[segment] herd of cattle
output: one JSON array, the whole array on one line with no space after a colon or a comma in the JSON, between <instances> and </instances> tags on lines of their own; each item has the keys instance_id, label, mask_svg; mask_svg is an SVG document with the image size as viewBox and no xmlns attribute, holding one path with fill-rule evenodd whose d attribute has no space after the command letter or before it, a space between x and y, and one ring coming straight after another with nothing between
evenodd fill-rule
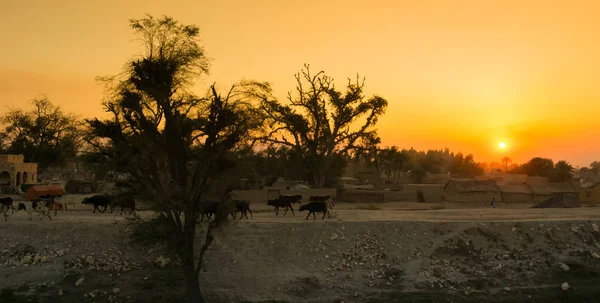
<instances>
[{"instance_id":1,"label":"herd of cattle","mask_svg":"<svg viewBox=\"0 0 600 303\"><path fill-rule=\"evenodd\" d=\"M53 210L56 217L58 210L67 210L67 204L60 203L60 196L42 195L39 200L28 202L19 202L15 210L13 198L9 197L0 198L0 213L2 213L7 221L9 210L13 214L16 212L23 211L27 212L29 220L32 220L33 213L38 213L41 221L46 216L50 221L52 218L51 213ZM281 195L277 198L268 200L267 205L274 207L274 213L278 216L280 208L284 209L284 217L290 209L293 215L295 213L292 204L300 204L299 211L308 211L307 220L312 213L314 219L316 219L316 213L323 213L322 220L327 215L331 217L328 206L332 207L335 205L331 196L310 196L308 203L302 205L303 195ZM97 209L100 213L104 213L110 206L110 212L113 213L113 208L118 207L122 208L120 214L127 213L133 214L136 210L135 198L131 195L112 196L105 194L84 198L81 204L88 205L93 205L93 214ZM209 220L219 212L225 204L218 200L205 200L200 203L201 222L206 216ZM248 212L252 218L252 213L249 201L239 200L231 200L231 210L227 211L235 220L240 212L240 219L244 218L248 219Z\"/></svg>"}]
</instances>

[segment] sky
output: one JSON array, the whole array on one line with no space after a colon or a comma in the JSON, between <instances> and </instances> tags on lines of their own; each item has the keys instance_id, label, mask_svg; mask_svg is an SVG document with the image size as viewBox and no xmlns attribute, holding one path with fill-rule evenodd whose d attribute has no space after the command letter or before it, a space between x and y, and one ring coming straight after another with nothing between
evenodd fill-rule
<instances>
[{"instance_id":1,"label":"sky","mask_svg":"<svg viewBox=\"0 0 600 303\"><path fill-rule=\"evenodd\" d=\"M126 61L142 50L129 27L128 20L150 14L155 16L168 15L184 23L200 26L202 43L213 60L211 71L195 88L202 95L212 82L224 88L243 79L271 82L276 96L282 99L295 88L294 75L308 62L313 70L324 70L342 88L347 78L366 77L366 95L376 94L388 99L389 106L377 126L383 145L420 149L450 149L457 152L472 153L477 161L499 161L506 155L518 164L536 156L568 161L577 166L588 166L593 160L600 160L600 60L600 1L455 0L387 1L319 1L315 0L293 1L268 0L238 1L171 0L167 1L129 0L76 1L56 0L39 1L0 0L0 114L13 107L26 107L28 100L44 95L67 111L85 117L104 116L101 104L105 92L95 77L114 75L120 72ZM499 142L505 142L508 148L498 149Z\"/></svg>"}]
</instances>

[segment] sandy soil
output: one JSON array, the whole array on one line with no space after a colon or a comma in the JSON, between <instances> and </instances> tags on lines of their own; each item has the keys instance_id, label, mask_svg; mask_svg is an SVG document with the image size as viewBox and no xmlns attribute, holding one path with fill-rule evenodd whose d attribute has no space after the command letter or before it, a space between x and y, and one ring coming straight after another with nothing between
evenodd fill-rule
<instances>
[{"instance_id":1,"label":"sandy soil","mask_svg":"<svg viewBox=\"0 0 600 303\"><path fill-rule=\"evenodd\" d=\"M274 302L420 302L424 301L453 302L598 302L600 277L600 208L591 207L576 209L529 209L502 204L497 209L455 207L443 209L439 206L418 203L351 204L339 203L334 210L334 219L305 220L306 212L277 216L264 205L252 205L255 214L251 220L232 221L222 228L208 254L201 282L209 302ZM145 247L130 241L130 227L119 213L91 214L91 208L76 203L75 211L60 212L52 221L28 220L25 213L16 213L0 224L0 285L5 289L0 295L0 302L18 301L51 302L181 302L182 289L178 263L159 246ZM569 282L569 291L560 290L563 282ZM75 202L82 197L71 197ZM151 214L141 211L143 217Z\"/></svg>"}]
</instances>

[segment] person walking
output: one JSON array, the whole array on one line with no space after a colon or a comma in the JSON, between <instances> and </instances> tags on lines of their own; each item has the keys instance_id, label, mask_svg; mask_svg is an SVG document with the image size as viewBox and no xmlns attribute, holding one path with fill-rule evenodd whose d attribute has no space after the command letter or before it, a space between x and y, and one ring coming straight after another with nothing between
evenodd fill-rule
<instances>
[{"instance_id":1,"label":"person walking","mask_svg":"<svg viewBox=\"0 0 600 303\"><path fill-rule=\"evenodd\" d=\"M491 204L491 208L495 208L496 207L495 202L495 198L493 198Z\"/></svg>"}]
</instances>

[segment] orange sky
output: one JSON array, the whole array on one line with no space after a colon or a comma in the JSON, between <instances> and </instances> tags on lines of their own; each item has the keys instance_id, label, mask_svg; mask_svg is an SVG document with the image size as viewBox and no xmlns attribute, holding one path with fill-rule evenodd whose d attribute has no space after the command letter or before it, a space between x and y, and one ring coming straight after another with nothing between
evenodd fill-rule
<instances>
[{"instance_id":1,"label":"orange sky","mask_svg":"<svg viewBox=\"0 0 600 303\"><path fill-rule=\"evenodd\" d=\"M86 117L101 115L102 87L95 82L94 77L118 73L127 59L140 50L128 26L128 18L142 18L145 12L157 16L164 14L200 27L202 40L210 57L214 58L211 73L197 91L203 94L207 84L214 82L224 87L244 78L272 82L277 96L283 97L294 88L294 74L306 63L325 71L342 85L347 77L366 76L366 92L380 94L389 101L388 113L380 120L379 129L384 144L422 149L447 147L454 151L473 153L477 161L498 161L506 155L519 163L538 156L567 160L577 165L587 165L594 160L600 160L600 80L600 1L479 1L444 0L398 1L281 1L277 0L231 1L172 0L168 1L129 0L77 1L52 0L42 1L1 0L0 7L0 113L42 94L65 109ZM498 141L506 141L508 148L503 152L497 148Z\"/></svg>"}]
</instances>

